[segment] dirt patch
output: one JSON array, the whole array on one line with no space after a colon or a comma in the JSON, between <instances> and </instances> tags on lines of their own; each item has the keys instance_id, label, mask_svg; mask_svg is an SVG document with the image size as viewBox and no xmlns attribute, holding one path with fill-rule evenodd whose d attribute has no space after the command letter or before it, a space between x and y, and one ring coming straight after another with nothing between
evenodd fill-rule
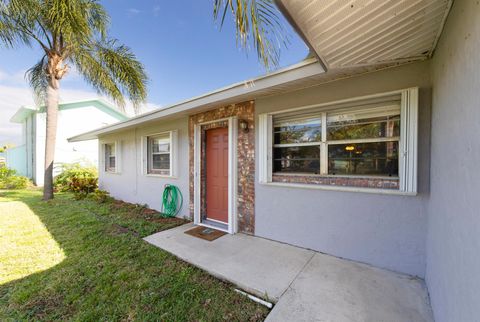
<instances>
[{"instance_id":1,"label":"dirt patch","mask_svg":"<svg viewBox=\"0 0 480 322\"><path fill-rule=\"evenodd\" d=\"M126 234L130 233L138 237L140 237L140 235L139 233L135 231L122 226L114 223L111 227L110 232L111 233L115 235Z\"/></svg>"},{"instance_id":2,"label":"dirt patch","mask_svg":"<svg viewBox=\"0 0 480 322\"><path fill-rule=\"evenodd\" d=\"M144 205L134 204L126 202L119 200L114 200L111 205L112 210L121 212L127 217L134 219L141 219L145 220L149 222L161 224L171 226L175 226L184 224L190 221L185 219L176 217L170 218L163 218L161 213L153 209L148 208Z\"/></svg>"}]
</instances>

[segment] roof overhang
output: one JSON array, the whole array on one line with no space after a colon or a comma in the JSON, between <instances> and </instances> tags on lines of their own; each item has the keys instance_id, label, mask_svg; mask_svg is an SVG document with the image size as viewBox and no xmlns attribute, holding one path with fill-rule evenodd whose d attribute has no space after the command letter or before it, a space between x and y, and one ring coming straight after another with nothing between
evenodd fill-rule
<instances>
[{"instance_id":1,"label":"roof overhang","mask_svg":"<svg viewBox=\"0 0 480 322\"><path fill-rule=\"evenodd\" d=\"M77 101L63 102L58 105L58 109L61 110L80 108L91 106L95 107L110 115L120 121L126 120L129 118L126 114L119 110L114 106L102 99L98 98L94 99L82 100ZM33 106L21 106L16 112L10 119L10 122L17 123L21 123L28 117L32 114L38 112L42 113L45 112L45 106L41 106L37 108Z\"/></svg>"},{"instance_id":2,"label":"roof overhang","mask_svg":"<svg viewBox=\"0 0 480 322\"><path fill-rule=\"evenodd\" d=\"M156 121L159 119L167 120L193 114L216 107L250 100L284 91L289 89L293 89L308 86L316 82L317 78L324 74L324 70L315 57L302 62L277 71L270 74L231 85L203 95L196 97L147 113L132 118L126 121L114 124L95 130L78 135L69 139L70 142L89 140L98 138L98 136L135 127L141 124Z\"/></svg>"},{"instance_id":3,"label":"roof overhang","mask_svg":"<svg viewBox=\"0 0 480 322\"><path fill-rule=\"evenodd\" d=\"M69 138L68 142L73 142L97 139L101 136L131 129L161 120L166 121L180 118L223 106L261 98L323 84L334 81L393 67L401 64L380 64L373 66L363 66L325 71L315 58L310 58L300 63L264 76L239 83L160 109L134 117L126 121L113 124Z\"/></svg>"},{"instance_id":4,"label":"roof overhang","mask_svg":"<svg viewBox=\"0 0 480 322\"><path fill-rule=\"evenodd\" d=\"M276 4L299 34L322 62L326 70L382 64L395 64L426 59L432 56L453 0L400 0L396 1L374 0L307 0L276 0Z\"/></svg>"},{"instance_id":5,"label":"roof overhang","mask_svg":"<svg viewBox=\"0 0 480 322\"><path fill-rule=\"evenodd\" d=\"M37 110L33 107L25 106L21 106L10 119L10 122L15 123L21 123L30 115L36 112Z\"/></svg>"}]
</instances>

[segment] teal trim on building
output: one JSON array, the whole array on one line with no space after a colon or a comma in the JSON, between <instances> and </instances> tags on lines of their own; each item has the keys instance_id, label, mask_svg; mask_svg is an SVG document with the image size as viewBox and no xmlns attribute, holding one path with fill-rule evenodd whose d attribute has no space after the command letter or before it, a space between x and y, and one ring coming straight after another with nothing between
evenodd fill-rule
<instances>
[{"instance_id":1,"label":"teal trim on building","mask_svg":"<svg viewBox=\"0 0 480 322\"><path fill-rule=\"evenodd\" d=\"M129 117L118 109L113 106L105 101L100 99L90 99L92 100L87 100L64 103L59 103L59 110L66 110L70 109L81 108L91 106L95 107L107 114L121 121L129 120ZM45 106L42 106L38 109L34 107L28 106L22 106L12 117L9 121L16 123L22 123L26 118L32 114L37 112L41 113L45 112Z\"/></svg>"}]
</instances>

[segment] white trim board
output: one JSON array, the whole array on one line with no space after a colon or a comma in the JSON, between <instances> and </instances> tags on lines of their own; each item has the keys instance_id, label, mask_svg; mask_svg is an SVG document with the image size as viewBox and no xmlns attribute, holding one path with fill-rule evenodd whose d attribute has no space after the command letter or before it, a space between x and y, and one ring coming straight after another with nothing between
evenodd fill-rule
<instances>
[{"instance_id":1,"label":"white trim board","mask_svg":"<svg viewBox=\"0 0 480 322\"><path fill-rule=\"evenodd\" d=\"M178 130L171 130L167 131L150 133L141 136L141 171L142 175L148 177L171 178L173 179L178 178L177 172L178 166L177 167L178 153ZM170 146L170 174L168 175L148 173L148 146L148 137L159 136L157 135L169 134Z\"/></svg>"},{"instance_id":2,"label":"white trim board","mask_svg":"<svg viewBox=\"0 0 480 322\"><path fill-rule=\"evenodd\" d=\"M228 225L228 233L233 234L237 232L237 202L237 157L238 135L238 121L237 117L230 117L197 124L194 127L194 212L194 224L208 227L218 229L218 227L211 227L201 222L201 215L200 211L201 207L201 141L201 126L204 125L228 120L228 135L229 139L228 164L228 216L229 220Z\"/></svg>"}]
</instances>

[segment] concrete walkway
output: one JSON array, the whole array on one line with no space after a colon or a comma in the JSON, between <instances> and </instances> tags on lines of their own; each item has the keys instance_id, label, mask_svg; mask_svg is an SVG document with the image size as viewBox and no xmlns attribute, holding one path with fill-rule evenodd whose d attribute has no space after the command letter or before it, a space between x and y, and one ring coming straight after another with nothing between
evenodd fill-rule
<instances>
[{"instance_id":1,"label":"concrete walkway","mask_svg":"<svg viewBox=\"0 0 480 322\"><path fill-rule=\"evenodd\" d=\"M433 321L426 290L423 281L367 265L272 241L242 234L226 235L212 242L207 241L185 234L184 231L190 229L194 225L189 224L146 237L146 241L169 252L186 261L205 270L215 276L228 281L246 291L276 304L266 321L390 321L401 322L424 321L429 322Z\"/></svg>"}]
</instances>

